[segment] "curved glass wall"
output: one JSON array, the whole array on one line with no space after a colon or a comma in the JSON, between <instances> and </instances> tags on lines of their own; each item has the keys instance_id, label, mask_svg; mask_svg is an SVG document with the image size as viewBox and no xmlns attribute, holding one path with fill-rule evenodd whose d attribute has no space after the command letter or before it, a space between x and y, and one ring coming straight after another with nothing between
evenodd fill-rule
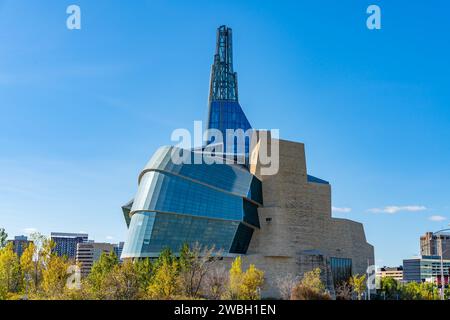
<instances>
[{"instance_id":1,"label":"curved glass wall","mask_svg":"<svg viewBox=\"0 0 450 320\"><path fill-rule=\"evenodd\" d=\"M189 164L175 165L171 160L171 152L181 150L173 147L165 147L158 150L140 175L138 191L134 200L128 203L122 208L129 227L128 237L122 253L122 258L157 257L164 248L170 248L176 255L184 243L192 244L197 242L203 246L214 247L227 253L246 253L254 230L260 227L257 208L262 202L262 193L261 182L249 172L240 166L224 164Z\"/></svg>"},{"instance_id":2,"label":"curved glass wall","mask_svg":"<svg viewBox=\"0 0 450 320\"><path fill-rule=\"evenodd\" d=\"M162 171L175 174L181 176L192 179L228 192L236 194L249 199L260 204L263 202L261 181L250 173L247 169L239 165L227 164L219 164L215 163L211 164L194 164L193 160L191 164L175 164L171 161L173 152L180 152L181 149L175 147L167 146L159 149L154 155L141 173L140 181L147 171ZM182 151L190 153L190 159L194 158L194 152L187 150Z\"/></svg>"}]
</instances>

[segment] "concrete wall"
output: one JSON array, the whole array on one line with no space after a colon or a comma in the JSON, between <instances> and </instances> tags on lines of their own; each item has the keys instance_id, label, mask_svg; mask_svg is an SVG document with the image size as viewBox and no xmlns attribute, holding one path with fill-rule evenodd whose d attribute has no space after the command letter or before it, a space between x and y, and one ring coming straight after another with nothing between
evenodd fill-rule
<instances>
[{"instance_id":1,"label":"concrete wall","mask_svg":"<svg viewBox=\"0 0 450 320\"><path fill-rule=\"evenodd\" d=\"M251 166L251 171L263 181L263 194L264 206L258 210L261 226L260 230L255 231L248 252L243 258L244 266L251 263L265 271L266 279L266 285L262 295L266 297L280 297L276 284L276 278L288 274L302 277L303 273L318 267L322 268L324 280L332 292L333 287L330 268L326 261L330 257L352 258L353 273L361 274L365 273L368 263L373 264L374 258L374 249L366 240L362 224L346 219L336 219L331 217L331 185L308 182L304 144L279 140L279 171L276 175L266 176L261 175L261 164L257 163Z\"/></svg>"}]
</instances>

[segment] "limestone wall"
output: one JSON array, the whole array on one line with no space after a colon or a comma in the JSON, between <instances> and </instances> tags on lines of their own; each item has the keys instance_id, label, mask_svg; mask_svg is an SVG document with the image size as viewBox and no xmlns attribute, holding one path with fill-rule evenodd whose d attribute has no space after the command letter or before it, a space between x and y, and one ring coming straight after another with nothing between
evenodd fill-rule
<instances>
[{"instance_id":1,"label":"limestone wall","mask_svg":"<svg viewBox=\"0 0 450 320\"><path fill-rule=\"evenodd\" d=\"M308 182L305 157L304 144L287 141L279 139L280 165L278 174L270 176L261 176L261 164L252 165L251 171L263 181L263 193L264 207L258 210L261 228L254 233L247 255L243 258L244 264L252 263L265 271L267 284L263 294L267 297L279 297L275 279L288 273L300 276L304 273L317 267L321 267L327 282L331 287L329 267L326 260L330 257L352 258L353 273L365 273L368 262L373 264L374 256L374 251L372 246L366 242L364 230L362 224L349 220L331 218L331 185Z\"/></svg>"}]
</instances>

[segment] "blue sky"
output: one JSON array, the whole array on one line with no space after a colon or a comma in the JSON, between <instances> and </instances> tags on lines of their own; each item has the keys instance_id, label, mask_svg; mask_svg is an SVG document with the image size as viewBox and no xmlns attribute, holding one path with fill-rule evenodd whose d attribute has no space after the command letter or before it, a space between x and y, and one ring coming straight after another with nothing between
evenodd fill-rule
<instances>
[{"instance_id":1,"label":"blue sky","mask_svg":"<svg viewBox=\"0 0 450 320\"><path fill-rule=\"evenodd\" d=\"M170 143L170 134L174 128L192 128L194 120L206 119L209 75L214 49L216 28L223 23L233 28L235 67L239 75L240 101L254 128L279 128L282 138L306 143L308 172L333 183L333 207L350 209L334 211L334 216L350 218L364 223L368 241L375 246L377 263L381 265L395 265L419 252L418 238L423 232L439 230L450 222L450 147L450 45L448 17L450 5L446 0L430 2L363 0L329 1L86 1L49 1L0 0L0 224L13 236L35 229L47 234L52 231L87 232L97 241L117 241L125 239L126 231L120 206L132 198L136 190L138 174L158 146ZM82 9L82 30L70 32L66 27L66 7L77 3ZM371 4L380 5L382 12L382 30L372 32L366 28L366 8Z\"/></svg>"}]
</instances>

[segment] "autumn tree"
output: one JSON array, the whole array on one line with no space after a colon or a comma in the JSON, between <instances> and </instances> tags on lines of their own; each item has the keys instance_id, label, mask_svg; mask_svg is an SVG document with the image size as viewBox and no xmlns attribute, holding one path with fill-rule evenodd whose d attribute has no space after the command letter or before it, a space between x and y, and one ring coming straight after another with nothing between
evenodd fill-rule
<instances>
[{"instance_id":1,"label":"autumn tree","mask_svg":"<svg viewBox=\"0 0 450 320\"><path fill-rule=\"evenodd\" d=\"M174 299L182 293L181 282L179 276L180 270L180 266L178 261L172 254L170 250L166 249L161 254L154 266L153 274L149 285L147 289L147 294L148 298L165 300Z\"/></svg>"},{"instance_id":2,"label":"autumn tree","mask_svg":"<svg viewBox=\"0 0 450 320\"><path fill-rule=\"evenodd\" d=\"M69 276L68 272L70 265L66 257L59 257L55 252L50 252L48 257L46 257L45 266L42 271L42 279L41 288L42 296L46 299L63 299L66 288L66 284Z\"/></svg>"},{"instance_id":3,"label":"autumn tree","mask_svg":"<svg viewBox=\"0 0 450 320\"><path fill-rule=\"evenodd\" d=\"M209 299L215 300L219 300L223 296L224 296L227 290L227 283L229 282L228 275L227 271L226 271L225 267L214 266L211 270L207 273L206 278L202 285L204 286L202 290L205 296Z\"/></svg>"},{"instance_id":4,"label":"autumn tree","mask_svg":"<svg viewBox=\"0 0 450 320\"><path fill-rule=\"evenodd\" d=\"M200 297L201 293L200 291L205 278L214 266L221 253L215 253L214 247L209 248L203 247L198 243L195 243L191 248L188 244L184 244L180 252L180 278L185 297L197 298Z\"/></svg>"},{"instance_id":5,"label":"autumn tree","mask_svg":"<svg viewBox=\"0 0 450 320\"><path fill-rule=\"evenodd\" d=\"M42 273L46 266L46 264L51 255L55 245L53 241L44 236L39 233L33 233L30 237L32 241L27 245L20 259L20 265L22 273L22 277L26 292L27 293L36 293L40 289L40 285L42 278Z\"/></svg>"},{"instance_id":6,"label":"autumn tree","mask_svg":"<svg viewBox=\"0 0 450 320\"><path fill-rule=\"evenodd\" d=\"M260 290L263 285L264 281L264 272L256 268L252 263L243 275L241 287L240 292L241 290L241 299L248 300L260 300Z\"/></svg>"},{"instance_id":7,"label":"autumn tree","mask_svg":"<svg viewBox=\"0 0 450 320\"><path fill-rule=\"evenodd\" d=\"M282 300L289 300L291 297L292 291L298 282L298 278L291 274L285 274L283 275L279 275L275 280L276 286L278 289Z\"/></svg>"},{"instance_id":8,"label":"autumn tree","mask_svg":"<svg viewBox=\"0 0 450 320\"><path fill-rule=\"evenodd\" d=\"M362 299L362 295L365 291L367 287L366 284L366 275L353 275L350 279L350 284L352 287L354 292L357 294L358 300L360 300Z\"/></svg>"},{"instance_id":9,"label":"autumn tree","mask_svg":"<svg viewBox=\"0 0 450 320\"><path fill-rule=\"evenodd\" d=\"M242 261L240 256L238 256L233 262L231 268L229 272L229 279L228 290L226 298L230 299L231 300L238 300L240 297L240 286L242 282L242 273L243 275L242 266Z\"/></svg>"},{"instance_id":10,"label":"autumn tree","mask_svg":"<svg viewBox=\"0 0 450 320\"><path fill-rule=\"evenodd\" d=\"M12 243L8 243L4 248L0 249L0 299L6 299L9 293L16 293L19 291L20 279L20 271L19 260L17 254L13 251L13 247Z\"/></svg>"},{"instance_id":11,"label":"autumn tree","mask_svg":"<svg viewBox=\"0 0 450 320\"><path fill-rule=\"evenodd\" d=\"M344 281L336 285L335 292L336 296L336 300L352 300L353 293L353 289L351 285L346 281Z\"/></svg>"},{"instance_id":12,"label":"autumn tree","mask_svg":"<svg viewBox=\"0 0 450 320\"><path fill-rule=\"evenodd\" d=\"M119 264L115 265L109 274L105 278L103 285L105 292L105 298L109 300L136 300L141 297L140 286L140 277L138 271L137 264L130 260L126 260L123 264Z\"/></svg>"},{"instance_id":13,"label":"autumn tree","mask_svg":"<svg viewBox=\"0 0 450 320\"><path fill-rule=\"evenodd\" d=\"M326 288L321 278L321 269L319 268L314 269L314 270L304 273L302 280L293 288L291 298L293 300L327 300L331 299L330 295L326 292Z\"/></svg>"},{"instance_id":14,"label":"autumn tree","mask_svg":"<svg viewBox=\"0 0 450 320\"><path fill-rule=\"evenodd\" d=\"M244 273L242 270L242 261L240 256L233 261L229 274L229 286L225 298L235 300L253 300L260 299L260 290L264 283L264 272L258 269L252 264L249 267Z\"/></svg>"}]
</instances>

